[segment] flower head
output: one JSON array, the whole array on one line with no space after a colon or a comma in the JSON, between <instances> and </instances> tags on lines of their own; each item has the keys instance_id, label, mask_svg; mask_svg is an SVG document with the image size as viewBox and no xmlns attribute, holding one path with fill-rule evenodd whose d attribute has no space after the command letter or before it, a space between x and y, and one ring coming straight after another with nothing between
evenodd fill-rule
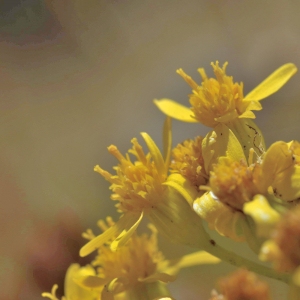
<instances>
[{"instance_id":1,"label":"flower head","mask_svg":"<svg viewBox=\"0 0 300 300\"><path fill-rule=\"evenodd\" d=\"M204 166L204 160L202 154L202 143L203 139L200 135L194 140L185 140L182 144L178 144L172 151L172 158L170 166L171 170L171 173L178 173L184 176L190 181L192 185L198 188L201 185L205 185L208 180L208 176L206 173Z\"/></svg>"},{"instance_id":2,"label":"flower head","mask_svg":"<svg viewBox=\"0 0 300 300\"><path fill-rule=\"evenodd\" d=\"M298 207L289 211L283 216L274 229L271 235L271 239L266 242L261 249L260 258L265 261L274 261L274 268L278 271L284 272L287 271L293 271L300 266L300 207Z\"/></svg>"},{"instance_id":3,"label":"flower head","mask_svg":"<svg viewBox=\"0 0 300 300\"><path fill-rule=\"evenodd\" d=\"M112 183L111 188L113 192L111 198L120 202L117 205L120 212L124 213L116 224L84 246L80 251L80 256L86 256L114 236L114 240L111 244L111 249L115 251L126 243L138 226L145 214L156 227L159 233L175 243L185 244L194 247L200 247L203 240L208 240L201 221L193 211L188 203L181 194L176 191L173 186L176 182L176 176L167 176L170 162L171 144L171 119L167 118L164 128L164 158L155 143L147 133L141 133L149 149L149 154L145 154L136 139L132 139L133 149L128 151L136 157L136 161L132 163L127 153L126 158L119 152L115 146L110 146L109 151L119 160L120 164L115 169L117 174L113 175L103 170L98 166L94 169L98 172L106 179Z\"/></svg>"},{"instance_id":4,"label":"flower head","mask_svg":"<svg viewBox=\"0 0 300 300\"><path fill-rule=\"evenodd\" d=\"M184 267L206 263L217 263L221 260L203 251L194 253L173 261L169 261L165 260L163 254L158 250L157 243L157 230L152 224L148 224L152 235L145 234L139 235L135 232L124 246L117 251L112 251L110 245L114 238L102 245L98 249L98 254L91 264L97 269L97 274L82 277L74 280L81 286L87 289L93 289L102 291L102 295L108 292L112 294L118 294L122 292L130 291L128 294L146 290L144 285L161 282L165 283L174 281L179 270ZM105 232L115 225L112 219L108 217L107 221L108 225L102 220L98 222L99 227ZM169 291L158 284L155 288L159 288L159 293L155 296L169 296ZM89 239L95 238L92 231L88 230L83 236Z\"/></svg>"},{"instance_id":5,"label":"flower head","mask_svg":"<svg viewBox=\"0 0 300 300\"><path fill-rule=\"evenodd\" d=\"M198 85L190 76L186 75L182 69L176 70L192 88L194 93L189 95L192 108L189 109L168 99L163 99L154 101L157 106L162 112L171 117L186 122L199 122L209 127L214 127L220 123L227 123L237 118L247 118L253 119L255 116L252 110L261 110L262 108L259 101L269 96L278 90L296 73L297 69L294 65L290 63L282 66L273 73L244 98L243 93L243 84L234 83L232 78L226 74L227 61L221 69L217 60L216 64L212 63L216 78L208 78L203 68L198 69L202 79L202 84Z\"/></svg>"},{"instance_id":6,"label":"flower head","mask_svg":"<svg viewBox=\"0 0 300 300\"><path fill-rule=\"evenodd\" d=\"M259 280L255 274L244 269L241 269L225 277L220 279L218 283L221 291L221 295L218 295L214 290L212 293L212 298L209 300L241 300L239 299L248 300L271 300L270 289L267 283Z\"/></svg>"}]
</instances>

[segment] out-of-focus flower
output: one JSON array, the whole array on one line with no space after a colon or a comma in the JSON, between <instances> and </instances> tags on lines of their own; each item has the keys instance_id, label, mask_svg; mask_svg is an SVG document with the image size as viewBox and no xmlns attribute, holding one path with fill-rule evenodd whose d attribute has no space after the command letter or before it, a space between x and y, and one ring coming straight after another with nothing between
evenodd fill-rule
<instances>
[{"instance_id":1,"label":"out-of-focus flower","mask_svg":"<svg viewBox=\"0 0 300 300\"><path fill-rule=\"evenodd\" d=\"M218 284L220 288L221 294L218 294L214 289L212 292L212 296L209 300L241 300L239 299L248 300L271 300L270 290L268 284L258 279L258 278L255 274L244 269L241 269L219 280Z\"/></svg>"},{"instance_id":2,"label":"out-of-focus flower","mask_svg":"<svg viewBox=\"0 0 300 300\"><path fill-rule=\"evenodd\" d=\"M286 272L286 271L293 272L300 267L300 208L299 206L294 209L289 210L286 214L285 213L274 229L271 235L271 239L265 242L261 248L260 259L264 261L273 261L274 267L277 271ZM300 276L299 278L299 284L300 282Z\"/></svg>"},{"instance_id":3,"label":"out-of-focus flower","mask_svg":"<svg viewBox=\"0 0 300 300\"><path fill-rule=\"evenodd\" d=\"M275 71L245 97L243 95L243 84L233 83L233 78L226 75L226 71L227 61L221 70L217 61L216 64L212 63L216 79L212 78L208 78L203 68L198 69L202 79L202 84L198 85L192 78L184 73L182 69L176 70L193 89L193 94L189 95L192 108L188 108L168 99L154 100L154 102L159 109L168 116L186 122L199 122L209 127L215 127L221 123L229 127L240 141L247 156L251 147L254 147L254 143L261 145L264 149L264 142L263 137L259 129L254 122L250 120L256 118L252 110L261 110L262 108L260 101L274 93L278 90L296 73L297 69L295 65L291 63L285 64Z\"/></svg>"},{"instance_id":4,"label":"out-of-focus flower","mask_svg":"<svg viewBox=\"0 0 300 300\"><path fill-rule=\"evenodd\" d=\"M108 245L101 245L98 250L98 255L92 263L93 266L97 268L97 274L90 274L74 280L84 288L102 290L102 297L109 293L116 295L122 292L126 292L130 299L138 299L138 295L144 295L152 299L156 297L169 296L169 292L163 283L167 283L175 280L179 269L188 266L202 264L214 264L220 262L219 259L203 251L197 252L172 261L165 260L162 254L158 249L157 244L157 232L153 224L148 224L152 232L151 236L144 234L139 236L135 231L124 246L117 251L112 251L108 240ZM112 218L107 219L108 226L102 221L97 222L101 229L105 232L114 226ZM83 236L89 239L93 239L94 235L89 229Z\"/></svg>"},{"instance_id":5,"label":"out-of-focus flower","mask_svg":"<svg viewBox=\"0 0 300 300\"><path fill-rule=\"evenodd\" d=\"M111 244L111 249L115 250L124 245L137 228L144 215L147 215L150 220L162 235L175 243L184 244L201 249L203 242L207 243L209 239L202 225L202 221L198 217L191 208L192 203L187 203L182 195L175 190L172 185L177 184L176 177L167 177L169 169L171 148L171 118L167 118L164 128L164 158L155 143L147 133L141 133L149 149L149 153L146 155L136 139L132 139L133 149L129 151L136 157L136 161L132 163L128 154L124 157L115 146L109 146L109 151L119 160L120 164L115 168L117 175L112 175L98 166L94 169L112 184L110 188L113 192L111 199L119 201L116 206L120 212L124 213L116 224L99 236L93 239L80 250L80 255L85 256L90 253L110 239L116 237Z\"/></svg>"},{"instance_id":6,"label":"out-of-focus flower","mask_svg":"<svg viewBox=\"0 0 300 300\"><path fill-rule=\"evenodd\" d=\"M67 271L65 278L64 288L64 292L65 296L61 300L93 300L100 299L100 292L86 289L78 285L75 280L84 276L95 275L95 270L91 266L87 265L86 267L82 267L78 264L71 264ZM56 291L58 287L55 283L50 293L42 293L42 296L50 298L52 300L59 300L56 296Z\"/></svg>"}]
</instances>

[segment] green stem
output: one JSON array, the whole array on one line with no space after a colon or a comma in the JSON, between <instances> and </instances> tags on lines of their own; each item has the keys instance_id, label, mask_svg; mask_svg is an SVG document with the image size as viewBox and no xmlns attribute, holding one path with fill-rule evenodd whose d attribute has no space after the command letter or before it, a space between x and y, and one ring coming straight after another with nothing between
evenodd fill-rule
<instances>
[{"instance_id":1,"label":"green stem","mask_svg":"<svg viewBox=\"0 0 300 300\"><path fill-rule=\"evenodd\" d=\"M204 250L226 262L237 267L244 267L248 269L248 270L267 277L282 281L288 283L289 283L290 279L290 274L278 273L271 269L251 261L238 255L219 246L214 242L207 245Z\"/></svg>"}]
</instances>

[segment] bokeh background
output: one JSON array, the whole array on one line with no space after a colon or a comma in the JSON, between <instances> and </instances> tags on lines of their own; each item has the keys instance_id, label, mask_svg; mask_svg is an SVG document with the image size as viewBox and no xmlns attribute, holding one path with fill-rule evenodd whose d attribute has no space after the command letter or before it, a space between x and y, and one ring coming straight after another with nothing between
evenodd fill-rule
<instances>
[{"instance_id":1,"label":"bokeh background","mask_svg":"<svg viewBox=\"0 0 300 300\"><path fill-rule=\"evenodd\" d=\"M219 60L221 64L228 60L228 74L233 75L235 81L243 81L245 94L281 65L291 61L300 67L300 6L298 1L271 0L229 1L120 0L3 0L0 4L0 174L1 209L0 214L0 299L41 300L40 292L51 290L53 283L59 283L61 295L64 273L70 262L87 263L78 257L78 250L84 242L79 234L88 227L95 228L96 221L109 215L117 217L113 204L109 199L108 183L92 170L97 163L110 172L117 161L107 153L107 146L115 144L123 154L131 147L130 140L134 137L141 139L139 133L146 130L160 146L164 117L152 103L153 99L167 97L187 105L190 88L175 71L180 67L200 82L197 67L204 67L209 75L213 75L210 62ZM263 131L268 145L277 140L299 139L300 78L297 74L280 91L263 101L263 111L257 113L257 123ZM177 283L169 285L175 299L208 299L217 278L234 269L224 263L213 267L201 266L182 271ZM189 124L173 121L174 146L185 139L206 134L209 129L199 124ZM173 258L193 250L185 247L175 247L161 240L161 247L167 257ZM274 299L285 299L285 286L269 280L272 286ZM226 240L228 248L236 249L236 245ZM251 257L251 251L243 248L244 255Z\"/></svg>"}]
</instances>

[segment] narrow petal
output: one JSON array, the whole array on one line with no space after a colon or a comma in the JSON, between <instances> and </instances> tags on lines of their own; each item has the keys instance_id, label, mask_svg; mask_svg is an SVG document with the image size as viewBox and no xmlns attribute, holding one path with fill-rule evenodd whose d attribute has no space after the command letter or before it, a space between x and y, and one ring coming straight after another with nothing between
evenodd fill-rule
<instances>
[{"instance_id":1,"label":"narrow petal","mask_svg":"<svg viewBox=\"0 0 300 300\"><path fill-rule=\"evenodd\" d=\"M173 275L177 274L180 270L180 269L198 265L212 264L216 264L221 262L221 260L205 251L198 251L184 256L178 259L168 260L170 261L164 261L162 265L159 266L159 268L162 272Z\"/></svg>"},{"instance_id":2,"label":"narrow petal","mask_svg":"<svg viewBox=\"0 0 300 300\"><path fill-rule=\"evenodd\" d=\"M245 97L245 100L255 100L257 101L265 98L269 96L279 90L297 71L297 67L293 64L289 63L282 66L275 71L261 83Z\"/></svg>"},{"instance_id":3,"label":"narrow petal","mask_svg":"<svg viewBox=\"0 0 300 300\"><path fill-rule=\"evenodd\" d=\"M202 151L205 164L205 169L208 174L212 169L212 165L218 162L219 157L225 156L234 160L235 161L239 161L242 159L246 160L244 153L239 141L233 133L227 126L223 124L218 124L214 129L214 131L209 132L203 140L202 145Z\"/></svg>"},{"instance_id":4,"label":"narrow petal","mask_svg":"<svg viewBox=\"0 0 300 300\"><path fill-rule=\"evenodd\" d=\"M193 117L194 113L188 108L172 100L166 99L163 99L159 100L154 100L154 104L165 114L170 117L184 122L189 122L194 123L199 122Z\"/></svg>"},{"instance_id":5,"label":"narrow petal","mask_svg":"<svg viewBox=\"0 0 300 300\"><path fill-rule=\"evenodd\" d=\"M167 174L168 170L170 163L171 158L172 142L172 121L171 117L167 116L167 117L164 124L163 131L163 156L165 163L165 168Z\"/></svg>"},{"instance_id":6,"label":"narrow petal","mask_svg":"<svg viewBox=\"0 0 300 300\"><path fill-rule=\"evenodd\" d=\"M129 239L135 231L140 223L143 217L143 212L142 212L139 217L137 221L135 222L133 226L132 226L127 230L128 229L124 229L122 233L113 241L110 247L112 251L116 251L116 250L124 245ZM135 215L134 219L136 217Z\"/></svg>"},{"instance_id":7,"label":"narrow petal","mask_svg":"<svg viewBox=\"0 0 300 300\"><path fill-rule=\"evenodd\" d=\"M160 175L163 176L166 174L165 171L165 167L163 158L160 151L150 136L146 133L142 132L141 134L144 139L146 143L153 160Z\"/></svg>"},{"instance_id":8,"label":"narrow petal","mask_svg":"<svg viewBox=\"0 0 300 300\"><path fill-rule=\"evenodd\" d=\"M150 282L160 281L165 283L172 282L176 280L177 276L173 275L171 275L164 273L156 273L144 278L138 280L141 282L145 282L152 283Z\"/></svg>"},{"instance_id":9,"label":"narrow petal","mask_svg":"<svg viewBox=\"0 0 300 300\"><path fill-rule=\"evenodd\" d=\"M94 289L97 288L102 289L104 285L108 283L109 281L109 280L105 278L101 278L98 276L83 276L73 280L79 285L85 288L90 288Z\"/></svg>"},{"instance_id":10,"label":"narrow petal","mask_svg":"<svg viewBox=\"0 0 300 300\"><path fill-rule=\"evenodd\" d=\"M239 118L244 118L255 119L256 117L254 113L252 111L248 110L243 113L244 114L239 115L238 119Z\"/></svg>"},{"instance_id":11,"label":"narrow petal","mask_svg":"<svg viewBox=\"0 0 300 300\"><path fill-rule=\"evenodd\" d=\"M173 188L182 195L185 199L190 205L192 208L193 204L194 200L195 200L198 193L197 189L193 186L191 184L185 177L180 174L176 173L170 175L164 185L167 185Z\"/></svg>"},{"instance_id":12,"label":"narrow petal","mask_svg":"<svg viewBox=\"0 0 300 300\"><path fill-rule=\"evenodd\" d=\"M115 224L103 233L92 240L82 247L79 254L82 257L86 256L108 241L109 240L114 238L118 235L125 229L129 227L130 228L136 221L139 217L140 215L130 213L126 213L128 214L123 215Z\"/></svg>"},{"instance_id":13,"label":"narrow petal","mask_svg":"<svg viewBox=\"0 0 300 300\"><path fill-rule=\"evenodd\" d=\"M223 123L226 123L230 121L235 118L239 117L239 116L236 110L232 111L224 115L223 115L220 117L214 119L215 121Z\"/></svg>"},{"instance_id":14,"label":"narrow petal","mask_svg":"<svg viewBox=\"0 0 300 300\"><path fill-rule=\"evenodd\" d=\"M252 217L256 225L257 231L257 235L261 237L269 237L271 231L274 227L276 223L280 220L280 214L272 208L265 197L261 195L256 195L252 201L245 203L243 209L244 213Z\"/></svg>"}]
</instances>

